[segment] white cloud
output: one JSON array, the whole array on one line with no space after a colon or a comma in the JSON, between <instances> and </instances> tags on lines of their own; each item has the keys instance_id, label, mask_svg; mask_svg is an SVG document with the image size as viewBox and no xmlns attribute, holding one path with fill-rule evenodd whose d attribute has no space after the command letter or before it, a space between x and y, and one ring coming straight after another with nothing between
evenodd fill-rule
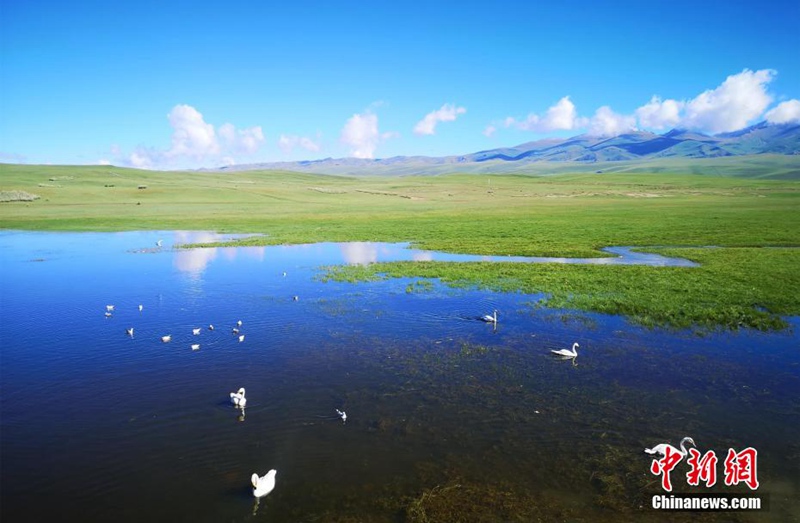
<instances>
[{"instance_id":1,"label":"white cloud","mask_svg":"<svg viewBox=\"0 0 800 523\"><path fill-rule=\"evenodd\" d=\"M205 122L201 113L191 106L183 104L175 106L167 116L170 124L173 128L172 143L171 149L166 152L166 156L170 158L185 156L193 158L200 158L210 155L216 155L219 151L219 144L215 136L214 126Z\"/></svg>"},{"instance_id":2,"label":"white cloud","mask_svg":"<svg viewBox=\"0 0 800 523\"><path fill-rule=\"evenodd\" d=\"M654 95L649 103L636 109L635 113L641 127L658 129L671 128L675 127L681 120L681 112L685 104L684 102L668 99L662 101L660 97Z\"/></svg>"},{"instance_id":3,"label":"white cloud","mask_svg":"<svg viewBox=\"0 0 800 523\"><path fill-rule=\"evenodd\" d=\"M374 158L374 152L381 140L387 137L380 134L378 128L378 116L368 111L360 114L354 114L345 124L341 133L341 142L351 147L351 155L357 158Z\"/></svg>"},{"instance_id":4,"label":"white cloud","mask_svg":"<svg viewBox=\"0 0 800 523\"><path fill-rule=\"evenodd\" d=\"M584 118L578 118L575 106L568 96L565 96L547 110L544 116L540 116L531 112L524 121L518 121L512 117L505 118L505 127L515 126L519 129L536 132L546 132L562 130L570 130L585 126L587 122Z\"/></svg>"},{"instance_id":5,"label":"white cloud","mask_svg":"<svg viewBox=\"0 0 800 523\"><path fill-rule=\"evenodd\" d=\"M320 150L320 144L307 137L303 137L291 135L284 135L282 134L278 141L278 145L284 153L288 154L296 147L300 147L308 151L316 152Z\"/></svg>"},{"instance_id":6,"label":"white cloud","mask_svg":"<svg viewBox=\"0 0 800 523\"><path fill-rule=\"evenodd\" d=\"M205 122L203 115L193 107L185 104L179 104L174 107L167 116L170 125L173 129L170 148L165 150L143 147L139 147L124 159L124 163L135 167L148 169L155 168L167 168L217 164L221 162L227 164L235 163L234 154L250 155L258 151L265 140L262 128L258 126L237 130L234 125L227 123L220 126L217 132L212 124ZM114 145L111 152L118 156L122 156L119 147Z\"/></svg>"},{"instance_id":7,"label":"white cloud","mask_svg":"<svg viewBox=\"0 0 800 523\"><path fill-rule=\"evenodd\" d=\"M111 164L110 160L106 159L101 159L97 161L97 165L102 165L107 166L111 165Z\"/></svg>"},{"instance_id":8,"label":"white cloud","mask_svg":"<svg viewBox=\"0 0 800 523\"><path fill-rule=\"evenodd\" d=\"M777 72L767 69L754 72L746 69L739 74L728 76L724 82L715 89L705 91L692 100L686 103L686 113L682 123L685 127L698 129L710 132L714 134L739 130L747 126L750 121L762 115L773 99L766 91L766 87Z\"/></svg>"},{"instance_id":9,"label":"white cloud","mask_svg":"<svg viewBox=\"0 0 800 523\"><path fill-rule=\"evenodd\" d=\"M444 104L440 109L430 112L420 121L414 126L414 133L418 135L431 135L435 134L435 127L440 122L455 121L458 115L466 113L465 107L457 107L453 104Z\"/></svg>"},{"instance_id":10,"label":"white cloud","mask_svg":"<svg viewBox=\"0 0 800 523\"><path fill-rule=\"evenodd\" d=\"M795 122L800 123L800 101L796 99L792 99L781 103L766 113L765 117L768 122L776 124Z\"/></svg>"},{"instance_id":11,"label":"white cloud","mask_svg":"<svg viewBox=\"0 0 800 523\"><path fill-rule=\"evenodd\" d=\"M491 137L497 130L497 128L493 125L489 125L483 130L482 134L487 137Z\"/></svg>"},{"instance_id":12,"label":"white cloud","mask_svg":"<svg viewBox=\"0 0 800 523\"><path fill-rule=\"evenodd\" d=\"M251 154L257 151L264 141L264 135L261 127L259 126L238 130L230 123L226 123L219 127L219 134L227 150L247 154Z\"/></svg>"},{"instance_id":13,"label":"white cloud","mask_svg":"<svg viewBox=\"0 0 800 523\"><path fill-rule=\"evenodd\" d=\"M594 116L590 119L588 133L594 136L609 137L613 137L636 128L636 121L634 117L616 113L607 106L602 106L596 111Z\"/></svg>"}]
</instances>

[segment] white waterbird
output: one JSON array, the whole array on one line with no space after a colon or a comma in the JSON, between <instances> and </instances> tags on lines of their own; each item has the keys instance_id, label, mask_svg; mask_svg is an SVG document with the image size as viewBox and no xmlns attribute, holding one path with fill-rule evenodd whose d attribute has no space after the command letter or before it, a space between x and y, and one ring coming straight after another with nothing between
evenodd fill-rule
<instances>
[{"instance_id":1,"label":"white waterbird","mask_svg":"<svg viewBox=\"0 0 800 523\"><path fill-rule=\"evenodd\" d=\"M481 320L485 322L497 323L497 311L495 308L492 315L488 315L488 314L481 317Z\"/></svg>"},{"instance_id":2,"label":"white waterbird","mask_svg":"<svg viewBox=\"0 0 800 523\"><path fill-rule=\"evenodd\" d=\"M127 335L133 337L134 333L134 329L132 326L131 328L127 328L126 331Z\"/></svg>"},{"instance_id":3,"label":"white waterbird","mask_svg":"<svg viewBox=\"0 0 800 523\"><path fill-rule=\"evenodd\" d=\"M139 304L141 305L138 305L138 310L141 312L143 309L143 305Z\"/></svg>"},{"instance_id":4,"label":"white waterbird","mask_svg":"<svg viewBox=\"0 0 800 523\"><path fill-rule=\"evenodd\" d=\"M115 310L115 306L113 305L106 305L106 311L113 311Z\"/></svg>"},{"instance_id":5,"label":"white waterbird","mask_svg":"<svg viewBox=\"0 0 800 523\"><path fill-rule=\"evenodd\" d=\"M214 325L212 324L211 323L208 327L209 330L213 331L214 329Z\"/></svg>"},{"instance_id":6,"label":"white waterbird","mask_svg":"<svg viewBox=\"0 0 800 523\"><path fill-rule=\"evenodd\" d=\"M275 487L277 470L272 469L265 475L260 477L255 472L251 477L251 482L254 488L253 491L253 495L257 498L263 497L271 492Z\"/></svg>"},{"instance_id":7,"label":"white waterbird","mask_svg":"<svg viewBox=\"0 0 800 523\"><path fill-rule=\"evenodd\" d=\"M192 331L193 335L199 335L201 330L200 328L193 328Z\"/></svg>"},{"instance_id":8,"label":"white waterbird","mask_svg":"<svg viewBox=\"0 0 800 523\"><path fill-rule=\"evenodd\" d=\"M238 328L234 327L232 330L232 333L235 335L239 334L240 330Z\"/></svg>"},{"instance_id":9,"label":"white waterbird","mask_svg":"<svg viewBox=\"0 0 800 523\"><path fill-rule=\"evenodd\" d=\"M242 325L242 321L240 320L237 321L237 326L241 327Z\"/></svg>"},{"instance_id":10,"label":"white waterbird","mask_svg":"<svg viewBox=\"0 0 800 523\"><path fill-rule=\"evenodd\" d=\"M161 341L166 343L167 342L171 341L171 335L166 335L161 337Z\"/></svg>"},{"instance_id":11,"label":"white waterbird","mask_svg":"<svg viewBox=\"0 0 800 523\"><path fill-rule=\"evenodd\" d=\"M578 355L576 349L580 346L576 341L573 345L571 350L567 349L551 350L552 353L558 355L570 358L574 358Z\"/></svg>"},{"instance_id":12,"label":"white waterbird","mask_svg":"<svg viewBox=\"0 0 800 523\"><path fill-rule=\"evenodd\" d=\"M241 335L239 335L238 340L239 342L243 342L245 338L245 335L243 334Z\"/></svg>"},{"instance_id":13,"label":"white waterbird","mask_svg":"<svg viewBox=\"0 0 800 523\"><path fill-rule=\"evenodd\" d=\"M199 344L192 344L191 347L192 350L199 350L200 346Z\"/></svg>"},{"instance_id":14,"label":"white waterbird","mask_svg":"<svg viewBox=\"0 0 800 523\"><path fill-rule=\"evenodd\" d=\"M246 406L245 388L241 387L237 392L231 392L230 395L231 401L234 405L242 408Z\"/></svg>"},{"instance_id":15,"label":"white waterbird","mask_svg":"<svg viewBox=\"0 0 800 523\"><path fill-rule=\"evenodd\" d=\"M347 416L345 411L339 411L337 408L336 411L340 418L342 419L343 423L346 423Z\"/></svg>"},{"instance_id":16,"label":"white waterbird","mask_svg":"<svg viewBox=\"0 0 800 523\"><path fill-rule=\"evenodd\" d=\"M110 312L106 312L104 313L105 317L112 317L112 313Z\"/></svg>"},{"instance_id":17,"label":"white waterbird","mask_svg":"<svg viewBox=\"0 0 800 523\"><path fill-rule=\"evenodd\" d=\"M160 248L161 246L162 248L162 240L160 239L156 242L156 246Z\"/></svg>"},{"instance_id":18,"label":"white waterbird","mask_svg":"<svg viewBox=\"0 0 800 523\"><path fill-rule=\"evenodd\" d=\"M667 443L662 443L657 445L650 449L644 449L645 452L649 454L661 454L662 456L666 456L666 452L668 447L672 449L673 453L677 453L685 457L688 451L685 447L685 443L689 443L696 447L694 440L690 437L684 437L679 444L680 450L671 445Z\"/></svg>"}]
</instances>

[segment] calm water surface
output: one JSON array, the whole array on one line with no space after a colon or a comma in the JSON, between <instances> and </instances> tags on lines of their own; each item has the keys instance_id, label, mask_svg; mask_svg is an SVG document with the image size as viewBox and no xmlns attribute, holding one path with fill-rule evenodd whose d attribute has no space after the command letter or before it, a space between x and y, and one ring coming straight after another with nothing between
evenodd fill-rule
<instances>
[{"instance_id":1,"label":"calm water surface","mask_svg":"<svg viewBox=\"0 0 800 523\"><path fill-rule=\"evenodd\" d=\"M790 521L800 519L800 337L797 317L786 332L693 333L642 329L617 317L534 308L539 296L454 289L415 279L354 284L319 281L319 265L410 259L464 259L378 243L174 250L173 244L216 239L214 234L169 232L59 234L0 232L0 360L0 520L9 521L451 521L459 518L472 521L676 521ZM750 493L746 486L725 487L722 463L728 448L758 450L759 494L769 498L769 510L758 513L659 513L649 508L651 496L662 492L643 448L692 436L701 451L714 450L720 459L718 485L709 491ZM276 490L257 504L251 495L250 475L278 469ZM710 489L686 486L684 462L672 475L676 492L703 493ZM245 386L249 403L244 413L230 405L228 393ZM579 358L563 361L549 355L550 349L566 348L580 342ZM497 328L477 319L497 308ZM231 333L239 319L244 342ZM336 408L348 412L346 425L336 416Z\"/></svg>"}]
</instances>

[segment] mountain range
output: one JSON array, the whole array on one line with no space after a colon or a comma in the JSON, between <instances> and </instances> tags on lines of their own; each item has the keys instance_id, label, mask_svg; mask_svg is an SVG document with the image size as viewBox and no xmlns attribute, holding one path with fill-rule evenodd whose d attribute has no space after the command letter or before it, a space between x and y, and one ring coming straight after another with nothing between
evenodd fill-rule
<instances>
[{"instance_id":1,"label":"mountain range","mask_svg":"<svg viewBox=\"0 0 800 523\"><path fill-rule=\"evenodd\" d=\"M416 156L400 156L382 159L330 158L310 161L245 164L222 167L213 171L240 171L270 169L326 174L373 175L435 174L447 172L525 172L537 167L555 167L556 162L567 163L582 170L596 166L629 162L656 161L666 159L694 159L721 158L748 155L795 155L800 159L800 123L776 124L763 122L735 132L707 135L684 129L675 129L660 135L645 131L633 131L609 138L584 135L567 138L551 138L524 143L516 146L493 149L469 154L440 157Z\"/></svg>"}]
</instances>

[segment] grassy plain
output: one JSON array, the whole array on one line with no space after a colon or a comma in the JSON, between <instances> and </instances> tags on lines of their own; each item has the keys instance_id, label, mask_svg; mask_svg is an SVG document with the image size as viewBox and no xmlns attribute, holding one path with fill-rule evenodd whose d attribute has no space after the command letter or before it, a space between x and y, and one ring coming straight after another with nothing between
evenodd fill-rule
<instances>
[{"instance_id":1,"label":"grassy plain","mask_svg":"<svg viewBox=\"0 0 800 523\"><path fill-rule=\"evenodd\" d=\"M219 173L143 171L104 166L83 167L0 165L0 191L24 191L41 197L34 201L0 202L0 226L6 229L96 231L183 229L265 234L245 240L246 244L274 244L325 241L410 241L423 248L480 254L547 256L605 256L597 249L612 245L670 246L668 253L700 261L700 268L676 268L509 264L398 263L331 269L329 276L337 278L369 278L381 274L441 279L448 282L547 293L546 306L625 314L645 324L684 326L779 328L785 325L779 316L800 314L800 181L720 176L718 170L709 174L649 173L558 174L554 176L453 174L444 176L344 177L269 171ZM709 245L725 248L697 249Z\"/></svg>"}]
</instances>

